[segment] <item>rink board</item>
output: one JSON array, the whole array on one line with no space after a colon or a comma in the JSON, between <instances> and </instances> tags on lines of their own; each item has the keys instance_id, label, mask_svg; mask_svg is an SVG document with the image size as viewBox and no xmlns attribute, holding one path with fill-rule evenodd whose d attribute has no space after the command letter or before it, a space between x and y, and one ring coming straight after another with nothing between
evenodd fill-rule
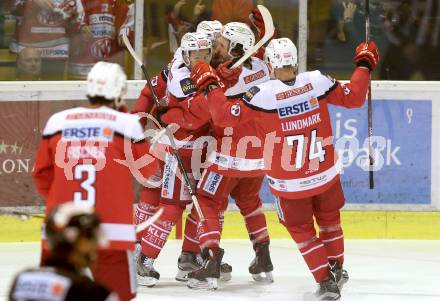
<instances>
[{"instance_id":1,"label":"rink board","mask_svg":"<svg viewBox=\"0 0 440 301\"><path fill-rule=\"evenodd\" d=\"M365 212L357 211L344 211L342 214L342 221L345 237L351 239L440 239L440 212L406 212L372 211ZM40 240L41 219L34 219L23 221L15 217L7 216L0 216L0 242L19 242L36 241ZM223 234L222 238L233 238L246 239L248 236L242 216L236 211L225 212L225 220ZM275 211L265 211L269 231L271 238L289 238L290 236L283 226L279 224L277 216ZM176 237L174 231L170 237Z\"/></svg>"},{"instance_id":2,"label":"rink board","mask_svg":"<svg viewBox=\"0 0 440 301\"><path fill-rule=\"evenodd\" d=\"M375 173L375 190L369 190L367 164L367 106L352 111L330 105L330 110L337 149L344 150L342 154L344 168L342 180L347 201L347 207L351 210L373 210L436 211L440 210L439 184L440 160L432 160L432 156L440 144L439 139L432 139L440 136L440 122L438 112L440 112L440 85L436 82L412 82L378 81L372 83L373 109L373 134L376 142L378 169ZM85 82L79 81L70 82L14 82L0 83L0 191L0 206L41 205L42 201L34 189L30 176L41 131L47 119L52 113L66 108L85 104ZM142 81L130 81L127 98L131 104L146 82ZM274 202L266 183L261 192L263 202L269 205Z\"/></svg>"}]
</instances>

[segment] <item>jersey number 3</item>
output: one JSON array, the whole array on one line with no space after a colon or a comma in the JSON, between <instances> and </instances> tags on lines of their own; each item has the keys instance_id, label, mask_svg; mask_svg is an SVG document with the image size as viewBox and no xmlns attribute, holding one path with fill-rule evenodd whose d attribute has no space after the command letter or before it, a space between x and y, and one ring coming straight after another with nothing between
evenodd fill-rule
<instances>
[{"instance_id":1,"label":"jersey number 3","mask_svg":"<svg viewBox=\"0 0 440 301\"><path fill-rule=\"evenodd\" d=\"M83 180L80 184L81 188L83 188L86 192L86 197L87 198L83 199L83 192L74 192L73 200L76 205L81 205L91 207L95 206L96 196L96 191L94 185L96 178L96 168L92 165L77 165L74 169L74 180ZM83 173L86 173L86 176L84 180Z\"/></svg>"},{"instance_id":2,"label":"jersey number 3","mask_svg":"<svg viewBox=\"0 0 440 301\"><path fill-rule=\"evenodd\" d=\"M322 145L322 141L317 141L317 130L315 129L311 131L310 140L309 153L308 158L310 162L315 159L319 159L319 162L323 162L325 159L325 150ZM299 169L303 167L304 163L303 157L305 148L305 142L306 140L304 135L295 135L291 136L287 136L286 139L288 145L293 146L297 140L297 146L295 164L295 168Z\"/></svg>"}]
</instances>

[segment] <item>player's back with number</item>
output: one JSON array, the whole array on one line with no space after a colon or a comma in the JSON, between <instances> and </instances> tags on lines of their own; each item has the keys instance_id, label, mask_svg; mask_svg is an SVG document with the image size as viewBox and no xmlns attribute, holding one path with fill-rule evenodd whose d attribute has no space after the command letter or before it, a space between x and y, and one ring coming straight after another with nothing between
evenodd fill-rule
<instances>
[{"instance_id":1,"label":"player's back with number","mask_svg":"<svg viewBox=\"0 0 440 301\"><path fill-rule=\"evenodd\" d=\"M316 194L315 188L324 189L334 182L337 171L332 136L332 129L327 104L331 103L338 104L333 97L327 97L338 85L336 81L324 75L318 71L300 73L293 82L285 82L278 80L273 80L259 85L251 89L243 99L254 107L258 107L273 114L264 114L266 132L276 131L277 137L281 137L282 142L274 144L273 158L280 158L280 160L272 160L268 173L271 187L277 189L279 194L295 192L295 196L302 197L306 194Z\"/></svg>"}]
</instances>

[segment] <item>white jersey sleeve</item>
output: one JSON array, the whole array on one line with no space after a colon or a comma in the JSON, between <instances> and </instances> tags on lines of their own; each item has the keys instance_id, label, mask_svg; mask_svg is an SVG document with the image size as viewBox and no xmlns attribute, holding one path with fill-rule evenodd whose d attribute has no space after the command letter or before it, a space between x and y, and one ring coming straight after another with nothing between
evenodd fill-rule
<instances>
[{"instance_id":1,"label":"white jersey sleeve","mask_svg":"<svg viewBox=\"0 0 440 301\"><path fill-rule=\"evenodd\" d=\"M326 75L322 74L319 70L315 70L315 71L308 72L309 76L309 79L312 84L312 85L317 97L323 97L326 95L336 87L337 83L337 81L328 75Z\"/></svg>"}]
</instances>

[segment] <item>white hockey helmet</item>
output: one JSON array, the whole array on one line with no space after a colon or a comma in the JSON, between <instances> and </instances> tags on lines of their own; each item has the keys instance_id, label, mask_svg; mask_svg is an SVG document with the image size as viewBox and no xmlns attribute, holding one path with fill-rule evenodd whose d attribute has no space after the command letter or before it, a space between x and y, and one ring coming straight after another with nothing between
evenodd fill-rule
<instances>
[{"instance_id":1,"label":"white hockey helmet","mask_svg":"<svg viewBox=\"0 0 440 301\"><path fill-rule=\"evenodd\" d=\"M127 89L127 80L126 75L121 66L117 64L100 61L95 64L92 68L88 74L87 81L87 96L92 97L103 97L110 101L114 101L117 107L122 97L126 93Z\"/></svg>"},{"instance_id":2,"label":"white hockey helmet","mask_svg":"<svg viewBox=\"0 0 440 301\"><path fill-rule=\"evenodd\" d=\"M223 27L222 23L216 20L212 21L204 21L200 22L197 26L196 32L204 33L211 41L215 40L221 33Z\"/></svg>"},{"instance_id":3,"label":"white hockey helmet","mask_svg":"<svg viewBox=\"0 0 440 301\"><path fill-rule=\"evenodd\" d=\"M181 42L180 47L182 51L182 57L184 62L188 67L190 63L189 58L190 51L198 51L206 49L210 49L210 54L212 54L212 41L204 33L196 32L191 32L185 34L182 38Z\"/></svg>"},{"instance_id":4,"label":"white hockey helmet","mask_svg":"<svg viewBox=\"0 0 440 301\"><path fill-rule=\"evenodd\" d=\"M223 26L221 34L223 37L230 41L229 49L227 53L233 57L235 56L231 54L231 50L234 49L238 45L242 45L244 52L249 52L255 43L255 38L254 34L251 29L247 24L239 22L230 22Z\"/></svg>"},{"instance_id":5,"label":"white hockey helmet","mask_svg":"<svg viewBox=\"0 0 440 301\"><path fill-rule=\"evenodd\" d=\"M291 66L296 67L298 62L297 49L294 43L288 38L281 38L277 39L272 39L265 49L264 60L272 66L272 68L282 68L287 66Z\"/></svg>"}]
</instances>

